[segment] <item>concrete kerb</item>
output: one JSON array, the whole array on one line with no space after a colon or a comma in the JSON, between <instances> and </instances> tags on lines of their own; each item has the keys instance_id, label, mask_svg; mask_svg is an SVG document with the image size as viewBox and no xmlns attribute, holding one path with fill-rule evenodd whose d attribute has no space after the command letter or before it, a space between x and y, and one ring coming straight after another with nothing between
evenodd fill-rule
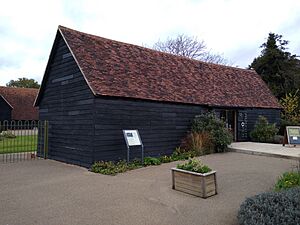
<instances>
[{"instance_id":1,"label":"concrete kerb","mask_svg":"<svg viewBox=\"0 0 300 225\"><path fill-rule=\"evenodd\" d=\"M280 144L261 143L251 142L235 142L230 145L229 146L229 151L247 154L262 156L274 157L287 159L298 160L300 159L300 150L299 146L295 148L290 148L287 146L283 146Z\"/></svg>"},{"instance_id":2,"label":"concrete kerb","mask_svg":"<svg viewBox=\"0 0 300 225\"><path fill-rule=\"evenodd\" d=\"M231 152L234 152L248 154L253 155L264 156L271 157L282 158L286 159L299 160L300 158L300 156L296 157L298 156L284 155L282 155L274 153L260 152L252 150L239 149L237 148L230 147L227 149Z\"/></svg>"}]
</instances>

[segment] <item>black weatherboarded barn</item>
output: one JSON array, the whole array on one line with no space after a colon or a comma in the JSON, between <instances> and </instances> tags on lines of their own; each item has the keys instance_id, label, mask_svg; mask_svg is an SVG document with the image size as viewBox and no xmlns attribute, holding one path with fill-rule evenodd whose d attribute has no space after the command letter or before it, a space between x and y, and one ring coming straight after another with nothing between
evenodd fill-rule
<instances>
[{"instance_id":1,"label":"black weatherboarded barn","mask_svg":"<svg viewBox=\"0 0 300 225\"><path fill-rule=\"evenodd\" d=\"M144 142L146 155L170 154L175 148L186 133L194 116L201 113L212 109L226 121L226 125L233 133L236 141L249 140L249 132L253 127L259 115L264 115L272 122L279 122L280 106L266 85L254 71L207 63L156 51L133 45L119 42L76 31L65 27L59 26L46 69L40 90L35 105L39 106L40 120L49 120L49 157L55 159L84 166L88 166L95 161L102 160L115 160L126 157L126 148L122 133L122 129L138 129Z\"/></svg>"},{"instance_id":2,"label":"black weatherboarded barn","mask_svg":"<svg viewBox=\"0 0 300 225\"><path fill-rule=\"evenodd\" d=\"M38 89L28 88L6 87L0 86L0 122L7 121L29 121L38 120L38 108L33 106L33 105L38 93Z\"/></svg>"}]
</instances>

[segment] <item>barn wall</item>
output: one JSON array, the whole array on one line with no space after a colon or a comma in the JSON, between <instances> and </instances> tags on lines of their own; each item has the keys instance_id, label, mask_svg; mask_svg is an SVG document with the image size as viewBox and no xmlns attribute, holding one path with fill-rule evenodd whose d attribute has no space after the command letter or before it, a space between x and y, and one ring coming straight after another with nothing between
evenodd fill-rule
<instances>
[{"instance_id":1,"label":"barn wall","mask_svg":"<svg viewBox=\"0 0 300 225\"><path fill-rule=\"evenodd\" d=\"M259 116L263 116L267 118L270 124L271 123L276 123L278 126L280 123L280 112L282 112L278 109L264 109L250 108L248 109L242 109L238 110L238 114L237 118L238 122L238 141L246 141L250 140L250 133L254 128ZM243 127L242 125L242 121L244 125Z\"/></svg>"},{"instance_id":2,"label":"barn wall","mask_svg":"<svg viewBox=\"0 0 300 225\"><path fill-rule=\"evenodd\" d=\"M49 158L84 166L88 166L92 161L92 143L94 131L93 114L93 109L94 97L86 83L76 63L70 53L65 43L59 35L54 46L52 61L50 60L48 70L46 77L48 77L45 84L41 100L39 104L39 108L40 120L49 120Z\"/></svg>"},{"instance_id":3,"label":"barn wall","mask_svg":"<svg viewBox=\"0 0 300 225\"><path fill-rule=\"evenodd\" d=\"M166 154L171 154L179 145L181 140L187 132L195 115L199 114L206 109L202 108L204 107L191 105L163 103L137 100L110 98L95 98L95 128L94 151L95 160L114 160L126 158L126 145L123 136L122 129L138 129L145 147L145 156L156 156ZM133 156L140 156L140 151L137 149L131 152Z\"/></svg>"},{"instance_id":4,"label":"barn wall","mask_svg":"<svg viewBox=\"0 0 300 225\"><path fill-rule=\"evenodd\" d=\"M11 119L12 114L12 110L11 108L4 99L0 96L0 121L8 120L9 122Z\"/></svg>"}]
</instances>

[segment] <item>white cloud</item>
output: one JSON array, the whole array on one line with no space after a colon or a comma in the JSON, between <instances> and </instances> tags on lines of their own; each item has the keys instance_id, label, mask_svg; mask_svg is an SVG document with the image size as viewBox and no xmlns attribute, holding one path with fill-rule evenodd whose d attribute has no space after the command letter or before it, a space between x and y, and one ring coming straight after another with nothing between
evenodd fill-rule
<instances>
[{"instance_id":1,"label":"white cloud","mask_svg":"<svg viewBox=\"0 0 300 225\"><path fill-rule=\"evenodd\" d=\"M196 36L205 41L210 49L223 54L238 65L244 67L251 63L252 59L259 54L259 47L266 39L269 32L284 34L284 39L291 40L290 51L300 55L298 36L300 31L298 26L300 19L300 1L294 0L279 1L259 0L246 1L234 0L154 0L150 1L132 0L123 1L119 0L106 1L102 0L52 0L42 1L34 0L20 1L12 0L8 1L0 0L0 85L5 85L9 80L24 76L41 80L55 35L58 24L108 38L140 45L144 44L151 45L156 41L180 33Z\"/></svg>"}]
</instances>

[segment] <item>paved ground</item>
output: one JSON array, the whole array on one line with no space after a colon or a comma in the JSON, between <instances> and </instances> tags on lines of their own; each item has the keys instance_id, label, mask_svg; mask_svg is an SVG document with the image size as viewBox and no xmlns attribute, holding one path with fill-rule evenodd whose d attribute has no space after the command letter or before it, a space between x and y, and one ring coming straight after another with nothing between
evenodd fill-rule
<instances>
[{"instance_id":1,"label":"paved ground","mask_svg":"<svg viewBox=\"0 0 300 225\"><path fill-rule=\"evenodd\" d=\"M296 162L292 160L236 153L225 153L223 154L215 154L201 157L204 162L217 170L219 194L213 197L206 199L191 196L171 189L171 177L170 168L175 166L177 162L139 169L115 176L107 176L88 172L86 169L49 160L41 160L4 164L0 164L0 225L81 225L85 224L92 225L96 224L107 225L180 225L184 224L191 225L228 225L237 224L236 216L240 204L245 198L271 189L279 175L295 166Z\"/></svg>"},{"instance_id":2,"label":"paved ground","mask_svg":"<svg viewBox=\"0 0 300 225\"><path fill-rule=\"evenodd\" d=\"M282 146L282 144L273 144L265 143L245 142L234 142L229 146L232 151L237 152L250 154L259 155L269 156L276 157L292 159L300 159L300 146L295 146L297 147L286 145L287 146Z\"/></svg>"}]
</instances>

